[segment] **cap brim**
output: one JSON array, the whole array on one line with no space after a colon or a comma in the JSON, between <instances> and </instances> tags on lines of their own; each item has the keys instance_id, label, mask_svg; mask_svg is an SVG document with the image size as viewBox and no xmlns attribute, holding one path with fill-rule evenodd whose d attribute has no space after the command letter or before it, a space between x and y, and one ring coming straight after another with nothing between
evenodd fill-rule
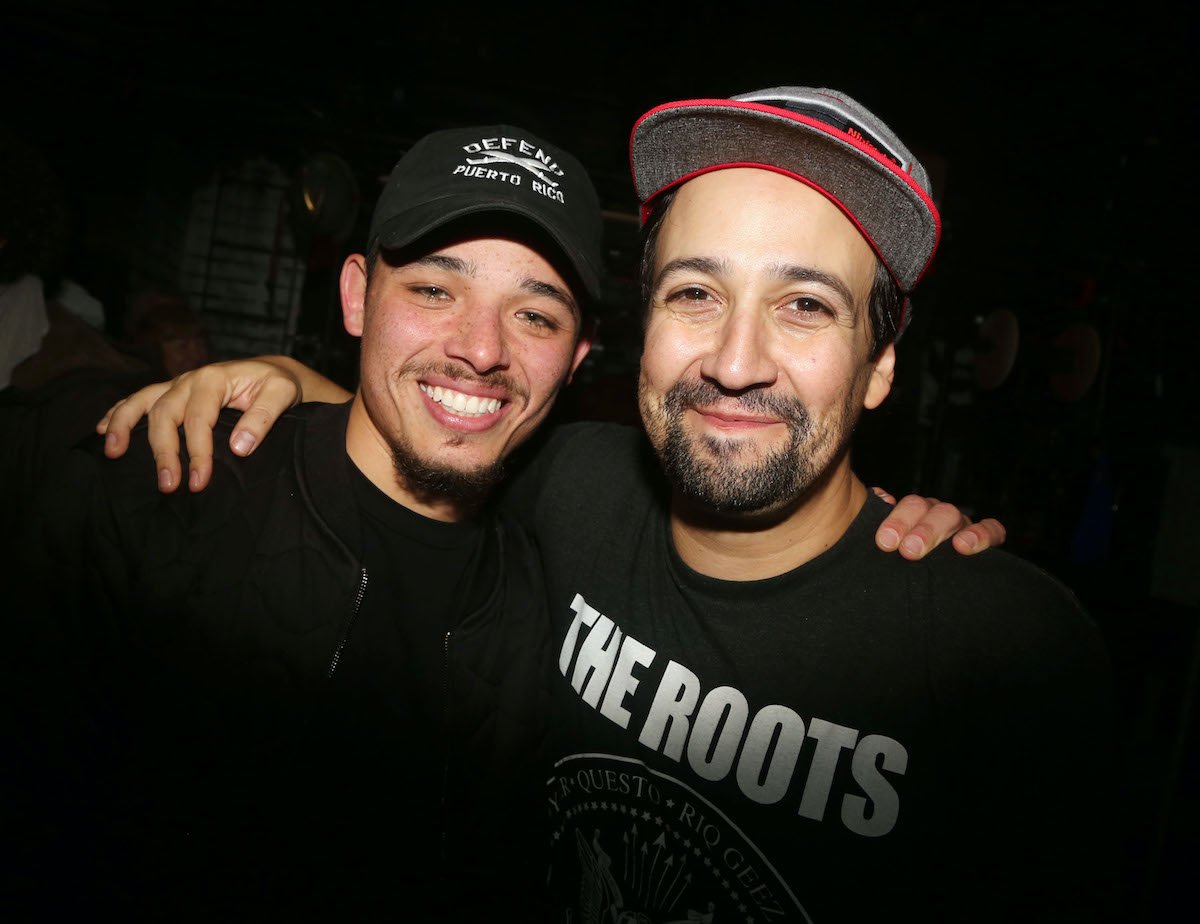
<instances>
[{"instance_id":1,"label":"cap brim","mask_svg":"<svg viewBox=\"0 0 1200 924\"><path fill-rule=\"evenodd\" d=\"M546 221L544 214L525 207L522 203L497 199L483 201L477 196L443 196L414 206L389 217L378 230L376 237L379 246L386 249L396 249L414 244L426 236L456 220L470 216L494 213L520 216L545 232L577 275L588 297L595 302L600 302L602 295L600 270L577 249L570 245L571 237L567 230Z\"/></svg>"},{"instance_id":2,"label":"cap brim","mask_svg":"<svg viewBox=\"0 0 1200 924\"><path fill-rule=\"evenodd\" d=\"M638 121L631 136L630 160L638 198L647 205L665 191L705 172L739 166L759 167L789 174L824 193L857 226L905 293L912 289L930 264L940 236L940 218L931 197L913 178L872 148L811 118L755 103L734 100L706 99L670 103L653 109Z\"/></svg>"}]
</instances>

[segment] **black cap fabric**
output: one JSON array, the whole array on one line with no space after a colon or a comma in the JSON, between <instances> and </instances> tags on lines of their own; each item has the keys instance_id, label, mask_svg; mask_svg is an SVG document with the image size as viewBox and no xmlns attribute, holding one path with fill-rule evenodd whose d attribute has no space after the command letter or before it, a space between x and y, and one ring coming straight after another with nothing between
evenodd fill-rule
<instances>
[{"instance_id":1,"label":"black cap fabric","mask_svg":"<svg viewBox=\"0 0 1200 924\"><path fill-rule=\"evenodd\" d=\"M521 215L545 231L562 251L592 300L600 301L602 274L602 220L598 196L583 166L573 155L523 129L508 124L439 130L423 137L397 162L377 203L370 226L369 243L389 250L409 245L449 222L470 215L497 212Z\"/></svg>"},{"instance_id":2,"label":"black cap fabric","mask_svg":"<svg viewBox=\"0 0 1200 924\"><path fill-rule=\"evenodd\" d=\"M905 295L911 292L932 261L940 237L941 225L926 169L882 120L844 93L826 88L774 87L723 99L695 99L668 103L651 109L634 125L630 145L633 179L646 217L659 194L705 172L736 166L764 167L793 176L821 192L842 210L865 236Z\"/></svg>"}]
</instances>

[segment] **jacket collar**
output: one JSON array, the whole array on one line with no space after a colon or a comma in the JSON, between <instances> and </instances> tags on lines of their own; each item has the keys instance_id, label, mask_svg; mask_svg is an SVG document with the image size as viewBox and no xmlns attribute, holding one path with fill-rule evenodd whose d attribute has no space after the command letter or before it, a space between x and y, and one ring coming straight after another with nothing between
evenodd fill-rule
<instances>
[{"instance_id":1,"label":"jacket collar","mask_svg":"<svg viewBox=\"0 0 1200 924\"><path fill-rule=\"evenodd\" d=\"M298 428L295 438L295 455L298 486L305 499L315 510L323 524L355 560L362 561L363 543L353 483L352 462L346 450L346 436L352 399L341 404L323 404L314 406L305 426ZM495 530L494 511L489 503L480 516Z\"/></svg>"},{"instance_id":2,"label":"jacket collar","mask_svg":"<svg viewBox=\"0 0 1200 924\"><path fill-rule=\"evenodd\" d=\"M298 486L305 500L318 513L318 519L355 560L362 560L362 539L350 467L352 463L346 450L346 433L352 399L340 404L325 404L315 407L304 426L296 430L294 453Z\"/></svg>"}]
</instances>

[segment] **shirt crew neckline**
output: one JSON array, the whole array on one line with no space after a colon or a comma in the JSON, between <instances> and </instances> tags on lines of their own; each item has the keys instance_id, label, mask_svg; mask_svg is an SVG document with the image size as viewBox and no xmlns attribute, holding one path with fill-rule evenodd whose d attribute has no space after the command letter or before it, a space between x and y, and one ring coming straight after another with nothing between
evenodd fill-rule
<instances>
[{"instance_id":1,"label":"shirt crew neckline","mask_svg":"<svg viewBox=\"0 0 1200 924\"><path fill-rule=\"evenodd\" d=\"M871 492L842 536L830 547L812 559L795 568L781 574L766 578L741 581L717 578L702 574L689 566L680 556L671 535L669 515L663 518L662 527L672 577L682 587L714 599L734 601L753 594L756 598L787 590L797 581L817 578L836 566L865 542L874 548L874 532L886 513L886 503Z\"/></svg>"},{"instance_id":2,"label":"shirt crew neckline","mask_svg":"<svg viewBox=\"0 0 1200 924\"><path fill-rule=\"evenodd\" d=\"M415 512L390 497L370 480L347 456L351 468L353 489L356 503L363 515L372 518L388 529L429 547L451 550L462 549L476 542L483 527L482 519L473 517L459 521L445 521L432 519Z\"/></svg>"}]
</instances>

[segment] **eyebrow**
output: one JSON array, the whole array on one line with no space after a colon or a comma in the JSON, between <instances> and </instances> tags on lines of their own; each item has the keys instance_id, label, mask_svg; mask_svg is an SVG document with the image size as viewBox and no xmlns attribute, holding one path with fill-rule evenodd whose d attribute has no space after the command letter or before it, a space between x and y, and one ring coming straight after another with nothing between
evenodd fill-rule
<instances>
[{"instance_id":1,"label":"eyebrow","mask_svg":"<svg viewBox=\"0 0 1200 924\"><path fill-rule=\"evenodd\" d=\"M789 264L777 264L771 268L773 273L779 278L800 282L812 281L825 286L837 292L853 314L857 315L858 303L849 287L840 277L815 268Z\"/></svg>"},{"instance_id":2,"label":"eyebrow","mask_svg":"<svg viewBox=\"0 0 1200 924\"><path fill-rule=\"evenodd\" d=\"M576 301L568 291L547 281L526 277L520 282L520 289L527 294L542 297L547 297L558 302L575 316L580 316L581 312ZM450 272L471 277L475 276L477 268L473 262L445 254L434 253L426 255L412 261L413 265L432 266Z\"/></svg>"},{"instance_id":3,"label":"eyebrow","mask_svg":"<svg viewBox=\"0 0 1200 924\"><path fill-rule=\"evenodd\" d=\"M434 253L425 255L411 261L411 265L422 266L431 266L463 275L474 276L476 267L472 264L460 258L442 254Z\"/></svg>"},{"instance_id":4,"label":"eyebrow","mask_svg":"<svg viewBox=\"0 0 1200 924\"><path fill-rule=\"evenodd\" d=\"M551 283L545 281L527 277L521 281L521 290L536 296L547 297L558 302L575 316L579 316L581 313L575 299L565 290Z\"/></svg>"},{"instance_id":5,"label":"eyebrow","mask_svg":"<svg viewBox=\"0 0 1200 924\"><path fill-rule=\"evenodd\" d=\"M662 280L670 274L685 271L693 271L713 275L720 275L728 271L729 265L728 260L703 257L676 258L663 265L656 275L654 281L655 288L661 284Z\"/></svg>"},{"instance_id":6,"label":"eyebrow","mask_svg":"<svg viewBox=\"0 0 1200 924\"><path fill-rule=\"evenodd\" d=\"M850 308L853 313L857 314L857 302L848 285L839 277L819 269L795 264L776 263L769 266L767 271L775 278L798 282L815 282L834 290ZM656 275L655 284L656 288L668 275L678 272L691 271L714 275L724 275L729 273L731 265L728 260L705 257L687 257L668 261Z\"/></svg>"}]
</instances>

